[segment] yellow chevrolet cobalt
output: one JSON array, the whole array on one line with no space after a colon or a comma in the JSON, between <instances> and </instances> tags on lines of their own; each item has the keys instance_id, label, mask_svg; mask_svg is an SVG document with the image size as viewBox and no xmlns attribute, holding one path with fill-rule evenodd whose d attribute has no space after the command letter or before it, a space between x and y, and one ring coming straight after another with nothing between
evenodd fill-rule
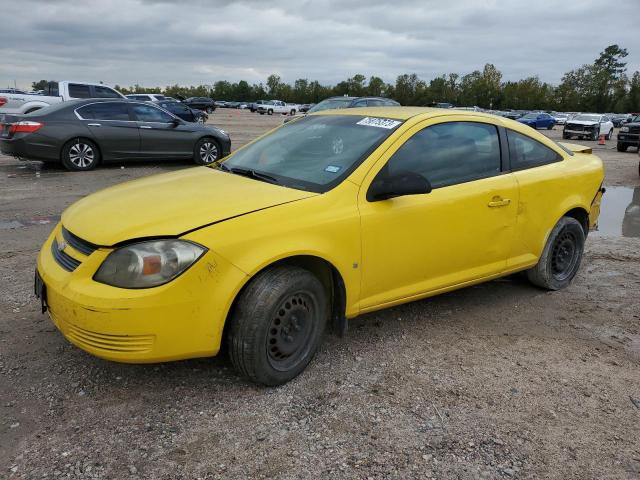
<instances>
[{"instance_id":1,"label":"yellow chevrolet cobalt","mask_svg":"<svg viewBox=\"0 0 640 480\"><path fill-rule=\"evenodd\" d=\"M324 111L287 123L212 165L163 174L118 185L88 196L66 209L38 256L35 289L56 325L69 341L94 355L113 361L140 363L215 356L224 343L237 370L255 382L273 386L291 380L309 364L326 330L344 332L348 318L525 270L535 286L555 291L568 285L578 271L588 230L597 223L604 174L602 162L587 147L555 143L526 125L485 114L450 110L398 107Z\"/></svg>"}]
</instances>

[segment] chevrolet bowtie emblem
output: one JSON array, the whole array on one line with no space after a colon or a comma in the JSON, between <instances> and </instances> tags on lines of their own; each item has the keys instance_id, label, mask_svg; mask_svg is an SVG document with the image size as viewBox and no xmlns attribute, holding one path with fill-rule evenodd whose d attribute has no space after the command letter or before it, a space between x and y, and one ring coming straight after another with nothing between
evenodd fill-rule
<instances>
[{"instance_id":1,"label":"chevrolet bowtie emblem","mask_svg":"<svg viewBox=\"0 0 640 480\"><path fill-rule=\"evenodd\" d=\"M58 245L57 247L60 252L63 252L67 246L67 243L65 241L61 241Z\"/></svg>"}]
</instances>

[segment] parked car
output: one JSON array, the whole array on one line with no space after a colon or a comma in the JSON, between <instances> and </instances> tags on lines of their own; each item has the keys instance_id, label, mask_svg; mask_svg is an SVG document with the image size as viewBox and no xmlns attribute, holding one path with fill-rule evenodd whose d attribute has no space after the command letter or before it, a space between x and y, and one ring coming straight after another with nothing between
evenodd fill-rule
<instances>
[{"instance_id":1,"label":"parked car","mask_svg":"<svg viewBox=\"0 0 640 480\"><path fill-rule=\"evenodd\" d=\"M250 104L250 110L252 113L257 112L259 106L264 104L268 102L267 100L259 100Z\"/></svg>"},{"instance_id":2,"label":"parked car","mask_svg":"<svg viewBox=\"0 0 640 480\"><path fill-rule=\"evenodd\" d=\"M220 108L226 108L228 102L220 100L215 100L214 103L215 107Z\"/></svg>"},{"instance_id":3,"label":"parked car","mask_svg":"<svg viewBox=\"0 0 640 480\"><path fill-rule=\"evenodd\" d=\"M612 115L611 120L614 125L614 127L619 128L623 126L624 124L629 123L632 121L633 117L631 114L617 114L613 116Z\"/></svg>"},{"instance_id":4,"label":"parked car","mask_svg":"<svg viewBox=\"0 0 640 480\"><path fill-rule=\"evenodd\" d=\"M307 113L313 113L331 109L353 108L371 106L399 106L400 104L394 100L381 97L360 97L338 96L336 97L331 97L321 101L311 108L309 109Z\"/></svg>"},{"instance_id":5,"label":"parked car","mask_svg":"<svg viewBox=\"0 0 640 480\"><path fill-rule=\"evenodd\" d=\"M191 97L184 100L182 102L191 108L205 111L208 115L214 112L216 108L216 105L213 99L206 97Z\"/></svg>"},{"instance_id":6,"label":"parked car","mask_svg":"<svg viewBox=\"0 0 640 480\"><path fill-rule=\"evenodd\" d=\"M530 112L516 111L507 111L504 116L509 119L516 120L529 113Z\"/></svg>"},{"instance_id":7,"label":"parked car","mask_svg":"<svg viewBox=\"0 0 640 480\"><path fill-rule=\"evenodd\" d=\"M565 113L555 113L555 115L553 115L555 122L558 125L565 125L569 117L569 114Z\"/></svg>"},{"instance_id":8,"label":"parked car","mask_svg":"<svg viewBox=\"0 0 640 480\"><path fill-rule=\"evenodd\" d=\"M42 160L46 162L60 162L68 170L91 170L103 161L150 158L192 159L195 163L203 165L218 160L230 152L230 138L225 132L212 126L187 122L153 104L123 100L91 100L67 102L49 107L27 115L0 115L0 151L5 154L27 159Z\"/></svg>"},{"instance_id":9,"label":"parked car","mask_svg":"<svg viewBox=\"0 0 640 480\"><path fill-rule=\"evenodd\" d=\"M275 113L295 115L299 109L299 105L295 104L288 104L282 101L278 100L270 100L265 103L257 105L257 112L261 114L265 114L271 115Z\"/></svg>"},{"instance_id":10,"label":"parked car","mask_svg":"<svg viewBox=\"0 0 640 480\"><path fill-rule=\"evenodd\" d=\"M94 83L82 83L76 82L63 81L59 82L49 82L45 95L35 94L25 94L9 93L0 95L0 114L4 113L9 114L26 114L62 102L79 99L90 98L101 98L124 99L125 97L114 89L105 85Z\"/></svg>"},{"instance_id":11,"label":"parked car","mask_svg":"<svg viewBox=\"0 0 640 480\"><path fill-rule=\"evenodd\" d=\"M535 129L544 128L549 130L553 129L555 123L555 119L550 115L546 113L542 112L531 112L517 119L518 122L522 123L531 127Z\"/></svg>"},{"instance_id":12,"label":"parked car","mask_svg":"<svg viewBox=\"0 0 640 480\"><path fill-rule=\"evenodd\" d=\"M5 89L0 89L0 94L4 93L19 94L27 94L29 93L22 90L14 88L7 88Z\"/></svg>"},{"instance_id":13,"label":"parked car","mask_svg":"<svg viewBox=\"0 0 640 480\"><path fill-rule=\"evenodd\" d=\"M229 108L239 109L242 103L237 101L230 101L229 103L228 101L226 107Z\"/></svg>"},{"instance_id":14,"label":"parked car","mask_svg":"<svg viewBox=\"0 0 640 480\"><path fill-rule=\"evenodd\" d=\"M314 106L316 105L314 104L301 104L299 110L300 113L304 113L308 112L308 110Z\"/></svg>"},{"instance_id":15,"label":"parked car","mask_svg":"<svg viewBox=\"0 0 640 480\"><path fill-rule=\"evenodd\" d=\"M604 135L608 139L612 139L614 127L613 124L608 116L599 114L579 114L567 121L564 127L563 134L563 139L569 139L575 136L592 140L597 140L600 135Z\"/></svg>"},{"instance_id":16,"label":"parked car","mask_svg":"<svg viewBox=\"0 0 640 480\"><path fill-rule=\"evenodd\" d=\"M157 102L164 101L168 100L168 97L160 94L129 94L125 97L131 100L135 100L144 102L147 101Z\"/></svg>"},{"instance_id":17,"label":"parked car","mask_svg":"<svg viewBox=\"0 0 640 480\"><path fill-rule=\"evenodd\" d=\"M579 269L588 229L597 222L604 174L602 161L587 146L558 144L524 125L489 115L469 112L462 121L458 112L396 107L326 111L286 124L208 168L191 168L128 182L85 197L68 208L42 248L37 261L36 292L59 330L75 345L98 357L123 362L156 362L217 355L223 341L237 370L255 382L274 386L289 381L304 370L318 348L326 328L343 333L348 320L355 316L522 271L538 287L554 291L568 286Z\"/></svg>"},{"instance_id":18,"label":"parked car","mask_svg":"<svg viewBox=\"0 0 640 480\"><path fill-rule=\"evenodd\" d=\"M191 108L181 102L171 101L157 101L156 104L176 116L188 122L206 123L208 119L208 114L204 111Z\"/></svg>"},{"instance_id":19,"label":"parked car","mask_svg":"<svg viewBox=\"0 0 640 480\"><path fill-rule=\"evenodd\" d=\"M640 130L640 116L637 116L630 122L621 127L617 137L617 150L620 152L626 152L629 146L638 148L640 154Z\"/></svg>"}]
</instances>

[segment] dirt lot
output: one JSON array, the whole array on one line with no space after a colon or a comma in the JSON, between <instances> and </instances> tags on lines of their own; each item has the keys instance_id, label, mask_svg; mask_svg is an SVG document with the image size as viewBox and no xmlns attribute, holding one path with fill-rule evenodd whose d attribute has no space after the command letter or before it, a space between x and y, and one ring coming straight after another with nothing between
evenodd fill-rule
<instances>
[{"instance_id":1,"label":"dirt lot","mask_svg":"<svg viewBox=\"0 0 640 480\"><path fill-rule=\"evenodd\" d=\"M145 366L116 364L96 359L67 343L42 313L31 292L36 253L63 209L82 196L119 182L189 165L180 163L114 165L78 175L0 156L0 468L0 478L202 479L217 478L486 478L631 479L640 478L640 238L620 237L618 224L629 201L611 206L613 229L590 236L581 271L569 289L552 293L537 290L518 275L352 320L346 339L328 337L312 365L298 379L278 389L259 388L237 377L224 357ZM235 145L242 144L283 119L223 109L213 115L212 122L230 132ZM606 186L640 187L636 152L617 153L611 140L606 147L593 147L607 164ZM558 129L546 133L559 138ZM630 187L613 191L630 193Z\"/></svg>"}]
</instances>

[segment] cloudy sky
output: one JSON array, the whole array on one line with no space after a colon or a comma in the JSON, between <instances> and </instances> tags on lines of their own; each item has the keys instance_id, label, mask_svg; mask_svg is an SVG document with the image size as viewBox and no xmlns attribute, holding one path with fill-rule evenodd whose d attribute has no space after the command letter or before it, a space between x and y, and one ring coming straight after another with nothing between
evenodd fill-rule
<instances>
[{"instance_id":1,"label":"cloudy sky","mask_svg":"<svg viewBox=\"0 0 640 480\"><path fill-rule=\"evenodd\" d=\"M2 2L0 36L0 85L28 87L34 79L102 81L108 84L156 86L211 84L218 80L264 82L269 74L276 73L289 83L300 77L332 84L358 73L379 76L392 83L399 73L416 73L425 80L447 72L467 73L493 62L508 80L536 75L546 82L558 83L563 73L580 65L592 62L607 45L616 43L629 49L628 71L640 70L640 38L638 31L640 0L584 0L576 1L536 0L308 0L172 1L168 0L110 1L21 0Z\"/></svg>"}]
</instances>

